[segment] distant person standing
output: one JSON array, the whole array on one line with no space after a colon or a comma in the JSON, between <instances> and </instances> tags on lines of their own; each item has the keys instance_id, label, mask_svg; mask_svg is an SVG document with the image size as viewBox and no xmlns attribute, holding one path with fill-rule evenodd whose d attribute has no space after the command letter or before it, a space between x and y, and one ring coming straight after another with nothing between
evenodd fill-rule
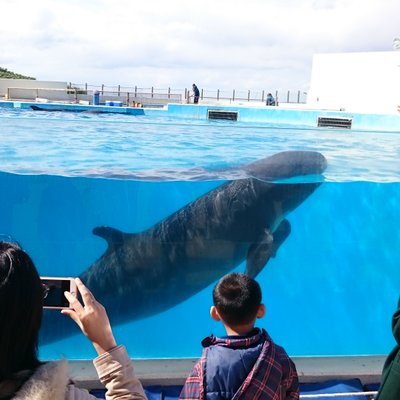
<instances>
[{"instance_id":1,"label":"distant person standing","mask_svg":"<svg viewBox=\"0 0 400 400\"><path fill-rule=\"evenodd\" d=\"M193 82L192 88L194 95L194 104L197 104L199 100L200 93L198 87Z\"/></svg>"},{"instance_id":2,"label":"distant person standing","mask_svg":"<svg viewBox=\"0 0 400 400\"><path fill-rule=\"evenodd\" d=\"M276 104L276 102L274 98L271 93L268 93L266 99L266 105L269 106L275 106Z\"/></svg>"}]
</instances>

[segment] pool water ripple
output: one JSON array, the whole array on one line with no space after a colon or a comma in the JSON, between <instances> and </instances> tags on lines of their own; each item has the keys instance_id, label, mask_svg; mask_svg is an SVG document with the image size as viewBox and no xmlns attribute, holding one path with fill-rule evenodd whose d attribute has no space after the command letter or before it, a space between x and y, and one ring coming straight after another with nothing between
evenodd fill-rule
<instances>
[{"instance_id":1,"label":"pool water ripple","mask_svg":"<svg viewBox=\"0 0 400 400\"><path fill-rule=\"evenodd\" d=\"M400 144L398 133L362 132L333 129L306 129L302 126L282 127L248 123L216 122L144 116L139 117L115 114L105 115L85 115L70 113L38 113L20 110L0 111L0 123L2 139L0 154L3 172L28 173L30 169L36 173L70 175L98 174L104 176L120 176L144 179L160 178L170 180L195 179L211 174L213 178L230 179L229 173L218 175L215 171L238 166L286 150L310 150L322 152L328 160L329 166L325 174L325 181L359 181L396 182L400 180L399 162Z\"/></svg>"}]
</instances>

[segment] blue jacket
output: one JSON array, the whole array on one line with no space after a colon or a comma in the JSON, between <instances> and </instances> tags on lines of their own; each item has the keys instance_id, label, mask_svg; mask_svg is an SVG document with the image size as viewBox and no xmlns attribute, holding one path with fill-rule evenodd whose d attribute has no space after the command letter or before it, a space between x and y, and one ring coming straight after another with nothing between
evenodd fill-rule
<instances>
[{"instance_id":1,"label":"blue jacket","mask_svg":"<svg viewBox=\"0 0 400 400\"><path fill-rule=\"evenodd\" d=\"M249 347L230 347L218 345L210 346L207 353L206 374L205 384L206 388L207 398L209 400L232 399L235 394L250 372L258 358L263 347L264 340L260 340L254 343L251 343ZM235 339L238 340L244 339L245 337L236 336ZM254 336L255 332L247 337ZM230 339L230 337L220 339Z\"/></svg>"}]
</instances>

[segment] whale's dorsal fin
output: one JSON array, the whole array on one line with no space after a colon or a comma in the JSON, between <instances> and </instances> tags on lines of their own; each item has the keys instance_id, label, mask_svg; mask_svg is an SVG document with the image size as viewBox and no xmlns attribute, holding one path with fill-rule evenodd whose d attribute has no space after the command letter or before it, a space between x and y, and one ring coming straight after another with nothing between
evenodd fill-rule
<instances>
[{"instance_id":1,"label":"whale's dorsal fin","mask_svg":"<svg viewBox=\"0 0 400 400\"><path fill-rule=\"evenodd\" d=\"M109 248L114 248L114 247L123 243L125 234L121 231L117 229L110 227L105 226L101 226L99 227L95 227L93 230L93 234L94 234L106 240L108 244Z\"/></svg>"},{"instance_id":2,"label":"whale's dorsal fin","mask_svg":"<svg viewBox=\"0 0 400 400\"><path fill-rule=\"evenodd\" d=\"M277 251L280 246L289 235L291 230L290 222L284 219L273 234L270 230L266 230L258 242L252 244L248 250L246 268L245 273L252 278L256 277L258 274L264 267L271 257L275 257Z\"/></svg>"}]
</instances>

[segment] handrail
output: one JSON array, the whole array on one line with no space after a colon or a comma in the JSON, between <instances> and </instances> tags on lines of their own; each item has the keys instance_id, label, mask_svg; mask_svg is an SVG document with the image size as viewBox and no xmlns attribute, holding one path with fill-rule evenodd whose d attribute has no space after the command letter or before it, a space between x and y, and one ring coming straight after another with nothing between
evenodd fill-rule
<instances>
[{"instance_id":1,"label":"handrail","mask_svg":"<svg viewBox=\"0 0 400 400\"><path fill-rule=\"evenodd\" d=\"M306 394L300 395L300 399L313 399L324 398L328 397L335 398L345 397L352 396L373 396L375 397L377 395L378 391L368 391L364 392L356 392L336 393L328 393L310 394Z\"/></svg>"},{"instance_id":2,"label":"handrail","mask_svg":"<svg viewBox=\"0 0 400 400\"><path fill-rule=\"evenodd\" d=\"M156 93L153 91L146 92L137 90L135 91L123 91L120 87L115 91L104 90L100 91L95 89L84 87L52 88L18 87L7 87L6 99L11 100L32 100L51 101L67 103L77 103L80 101L92 101L95 93L97 92L101 93L102 102L109 100L114 101L118 100L129 106L133 102L151 105L164 105L173 102L182 103L182 95L175 93Z\"/></svg>"},{"instance_id":3,"label":"handrail","mask_svg":"<svg viewBox=\"0 0 400 400\"><path fill-rule=\"evenodd\" d=\"M162 95L170 96L175 94L181 96L183 100L187 103L193 95L192 90L187 88L181 89L148 87L142 88L135 86L130 87L118 85L119 86L94 85L69 83L69 87L84 88L87 90L97 90L101 93L108 91L111 92L133 92L137 94L145 92L150 93L155 97ZM200 89L200 100L206 100L236 102L240 101L255 102L265 102L267 90L263 89L258 90L238 89L229 90L215 89L203 89ZM300 90L269 90L274 96L277 101L284 103L302 104L306 103L307 93Z\"/></svg>"},{"instance_id":4,"label":"handrail","mask_svg":"<svg viewBox=\"0 0 400 400\"><path fill-rule=\"evenodd\" d=\"M6 95L8 99L16 99L21 100L26 99L47 98L46 93L50 100L61 101L66 100L78 102L80 100L88 101L93 94L97 92L104 98L110 96L112 101L117 97L128 105L134 100L143 103L142 99L146 99L146 102L150 104L165 104L173 102L180 103L193 103L193 95L192 91L188 89L156 88L153 87L147 88L116 86L94 85L69 83L65 88L27 87L22 86L16 87L8 87ZM201 89L200 94L200 102L237 104L240 103L265 103L266 97L266 90L241 90L233 89L233 91L215 89ZM307 93L299 90L285 92L276 90L273 94L277 103L282 103L305 104ZM56 97L59 92L60 98Z\"/></svg>"}]
</instances>

